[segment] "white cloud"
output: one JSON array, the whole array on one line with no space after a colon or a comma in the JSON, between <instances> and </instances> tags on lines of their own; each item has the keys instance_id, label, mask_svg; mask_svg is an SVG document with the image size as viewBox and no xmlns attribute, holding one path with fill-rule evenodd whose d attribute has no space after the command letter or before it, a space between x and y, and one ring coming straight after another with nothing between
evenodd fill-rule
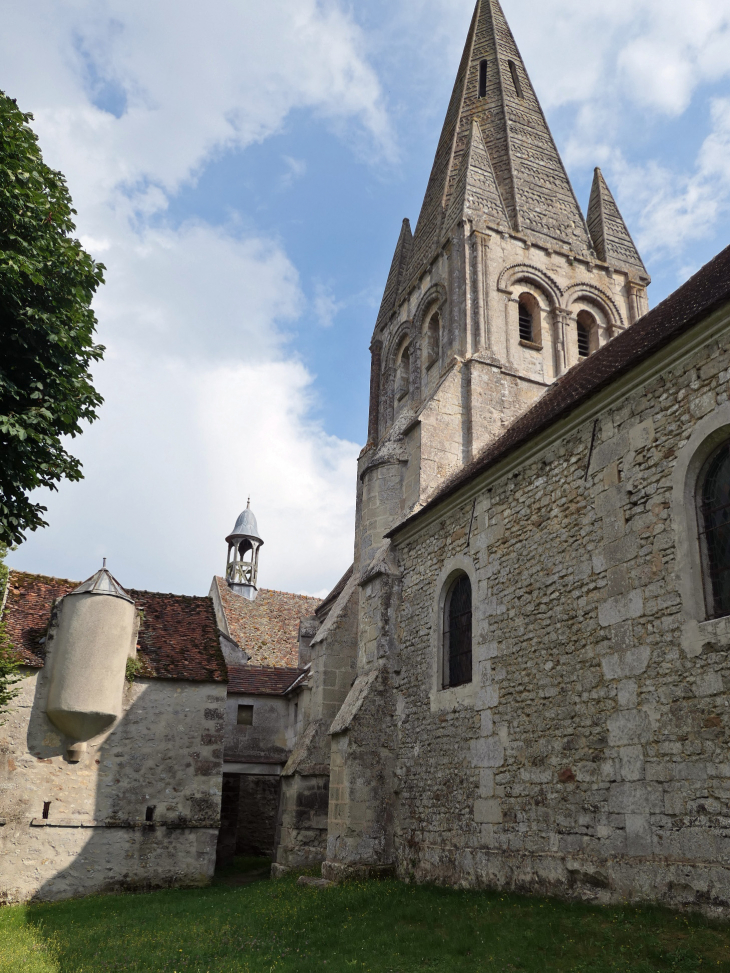
<instances>
[{"instance_id":1,"label":"white cloud","mask_svg":"<svg viewBox=\"0 0 730 973\"><path fill-rule=\"evenodd\" d=\"M346 306L344 302L338 302L330 286L320 281L315 282L314 309L317 319L321 327L328 328L332 326L337 315Z\"/></svg>"},{"instance_id":2,"label":"white cloud","mask_svg":"<svg viewBox=\"0 0 730 973\"><path fill-rule=\"evenodd\" d=\"M393 158L395 150L378 80L365 56L362 36L350 15L332 0L223 0L204 6L190 2L123 0L39 0L37 4L9 3L0 42L4 89L32 112L46 160L66 173L78 212L79 231L87 246L107 264L107 282L95 302L107 359L95 371L105 401L100 420L70 446L84 462L86 479L47 498L50 527L33 535L10 559L17 566L80 578L88 575L105 555L126 585L204 592L212 574L224 566L226 535L250 492L266 542L262 558L261 584L316 593L334 583L352 558L356 445L327 435L311 418L313 378L287 349L285 328L306 306L296 270L280 244L235 224L215 228L196 218L172 228L163 221L170 198L222 151L244 148L277 132L293 109L311 109L355 145L367 145L372 158ZM333 315L338 307L323 291L317 313ZM303 160L286 161L292 179L305 173Z\"/></svg>"},{"instance_id":3,"label":"white cloud","mask_svg":"<svg viewBox=\"0 0 730 973\"><path fill-rule=\"evenodd\" d=\"M290 188L293 184L304 176L307 170L307 164L305 159L297 159L290 156L283 156L283 160L287 168L285 173L281 180L281 186L284 190Z\"/></svg>"},{"instance_id":4,"label":"white cloud","mask_svg":"<svg viewBox=\"0 0 730 973\"><path fill-rule=\"evenodd\" d=\"M720 220L730 212L730 99L715 99L712 104L712 129L700 148L694 170L690 172L676 172L653 161L643 165L629 165L618 152L612 161L621 195L630 201L638 221L637 236L640 247L658 259L663 256L682 257L693 242L707 238L717 230Z\"/></svg>"},{"instance_id":5,"label":"white cloud","mask_svg":"<svg viewBox=\"0 0 730 973\"><path fill-rule=\"evenodd\" d=\"M29 570L45 570L78 580L88 576L106 556L115 575L126 585L142 588L205 593L213 574L224 572L227 537L249 494L265 544L259 561L261 585L315 594L332 585L351 561L357 446L328 435L308 418L312 377L297 363L283 360L254 364L198 364L194 361L161 361L129 348L108 357L99 374L100 389L108 395L101 420L73 444L86 466L86 479L49 497L49 528L34 534L10 561Z\"/></svg>"}]
</instances>

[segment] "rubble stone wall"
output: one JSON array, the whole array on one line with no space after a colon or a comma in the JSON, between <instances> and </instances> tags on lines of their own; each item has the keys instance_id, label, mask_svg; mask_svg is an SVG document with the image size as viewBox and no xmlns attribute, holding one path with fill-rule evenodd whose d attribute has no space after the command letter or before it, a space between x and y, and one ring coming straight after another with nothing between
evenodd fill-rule
<instances>
[{"instance_id":1,"label":"rubble stone wall","mask_svg":"<svg viewBox=\"0 0 730 973\"><path fill-rule=\"evenodd\" d=\"M395 796L397 865L401 877L579 896L604 901L651 900L712 910L730 906L730 765L727 746L730 729L730 619L707 620L703 603L693 493L699 467L715 445L730 437L730 339L726 330L697 350L675 355L664 369L649 363L606 396L604 407L589 404L562 436L554 429L524 455L505 461L503 474L490 474L477 494L473 532L467 547L473 497L445 502L440 518L394 540L403 577L397 624L400 658L394 678L398 735ZM466 560L473 576L473 684L444 691L439 681L440 591L451 567Z\"/></svg>"},{"instance_id":2,"label":"rubble stone wall","mask_svg":"<svg viewBox=\"0 0 730 973\"><path fill-rule=\"evenodd\" d=\"M66 762L64 741L45 714L48 679L46 670L24 669L20 696L13 701L5 724L0 727L0 861L0 902L56 899L122 889L205 884L213 875L221 799L224 716L227 688L221 684L139 679L125 686L123 714L110 731L91 741L79 764ZM145 821L148 807L154 808L152 823ZM43 819L44 803L48 802L48 819Z\"/></svg>"}]
</instances>

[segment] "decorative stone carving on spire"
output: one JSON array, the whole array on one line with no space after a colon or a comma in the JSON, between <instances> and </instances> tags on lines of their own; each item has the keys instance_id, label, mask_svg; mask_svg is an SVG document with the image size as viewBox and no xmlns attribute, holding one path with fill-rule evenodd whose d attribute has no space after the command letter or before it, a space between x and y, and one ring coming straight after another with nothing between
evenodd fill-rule
<instances>
[{"instance_id":1,"label":"decorative stone carving on spire","mask_svg":"<svg viewBox=\"0 0 730 973\"><path fill-rule=\"evenodd\" d=\"M590 199L587 222L595 250L599 259L619 268L637 274L648 285L650 278L611 192L600 169L596 167Z\"/></svg>"},{"instance_id":2,"label":"decorative stone carving on spire","mask_svg":"<svg viewBox=\"0 0 730 973\"><path fill-rule=\"evenodd\" d=\"M409 221L406 217L403 221L398 241L389 273L377 320L378 324L387 319L396 307L397 298L404 272L410 258L413 238Z\"/></svg>"},{"instance_id":3,"label":"decorative stone carving on spire","mask_svg":"<svg viewBox=\"0 0 730 973\"><path fill-rule=\"evenodd\" d=\"M586 224L519 52L498 0L478 0L455 84L415 234L409 277L418 273L439 247L451 198L455 190L463 156L471 147L472 122L477 119L511 229L549 247L568 251L584 257L592 254L592 245Z\"/></svg>"},{"instance_id":4,"label":"decorative stone carving on spire","mask_svg":"<svg viewBox=\"0 0 730 973\"><path fill-rule=\"evenodd\" d=\"M449 208L444 221L444 230L448 232L455 221L466 217L504 231L510 230L510 224L478 122L475 117L472 121L468 146L462 157L462 162L451 193Z\"/></svg>"}]
</instances>

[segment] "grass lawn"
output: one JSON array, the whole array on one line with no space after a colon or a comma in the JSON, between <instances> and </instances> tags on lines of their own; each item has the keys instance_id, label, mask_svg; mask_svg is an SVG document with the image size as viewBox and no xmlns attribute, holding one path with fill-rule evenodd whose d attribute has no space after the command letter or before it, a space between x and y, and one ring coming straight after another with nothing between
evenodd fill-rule
<instances>
[{"instance_id":1,"label":"grass lawn","mask_svg":"<svg viewBox=\"0 0 730 973\"><path fill-rule=\"evenodd\" d=\"M355 883L324 889L296 886L296 879L245 882L247 877L259 878L262 865L247 861L223 874L212 888L90 898L53 904L0 908L0 973L103 973L107 971L153 971L157 973L293 973L354 971L467 973L529 971L572 973L665 973L730 972L730 926L652 908L601 908L492 893L385 882Z\"/></svg>"}]
</instances>

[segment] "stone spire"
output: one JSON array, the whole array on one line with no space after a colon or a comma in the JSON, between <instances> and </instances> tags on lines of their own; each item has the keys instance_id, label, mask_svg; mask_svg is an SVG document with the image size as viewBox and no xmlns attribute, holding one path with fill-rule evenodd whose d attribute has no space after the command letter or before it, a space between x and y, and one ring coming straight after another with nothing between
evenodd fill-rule
<instances>
[{"instance_id":1,"label":"stone spire","mask_svg":"<svg viewBox=\"0 0 730 973\"><path fill-rule=\"evenodd\" d=\"M396 307L397 298L404 272L410 258L413 239L409 220L405 218L403 223L387 280L386 285L377 320L378 324L387 319Z\"/></svg>"},{"instance_id":2,"label":"stone spire","mask_svg":"<svg viewBox=\"0 0 730 973\"><path fill-rule=\"evenodd\" d=\"M414 238L413 255L408 276L419 273L423 265L429 261L441 243L445 214L449 209L464 155L474 146L473 123L478 125L511 230L549 247L589 257L593 248L587 227L521 57L498 0L478 0L450 102ZM502 228L489 210L482 214L485 223Z\"/></svg>"},{"instance_id":3,"label":"stone spire","mask_svg":"<svg viewBox=\"0 0 730 973\"><path fill-rule=\"evenodd\" d=\"M444 229L447 233L456 220L467 218L485 223L497 229L506 231L510 230L510 223L478 122L473 118L467 148L462 157L461 165L453 186L448 210L444 220Z\"/></svg>"},{"instance_id":4,"label":"stone spire","mask_svg":"<svg viewBox=\"0 0 730 973\"><path fill-rule=\"evenodd\" d=\"M590 198L587 223L596 253L598 258L632 274L636 274L648 284L649 276L619 210L600 169L596 167Z\"/></svg>"}]
</instances>

